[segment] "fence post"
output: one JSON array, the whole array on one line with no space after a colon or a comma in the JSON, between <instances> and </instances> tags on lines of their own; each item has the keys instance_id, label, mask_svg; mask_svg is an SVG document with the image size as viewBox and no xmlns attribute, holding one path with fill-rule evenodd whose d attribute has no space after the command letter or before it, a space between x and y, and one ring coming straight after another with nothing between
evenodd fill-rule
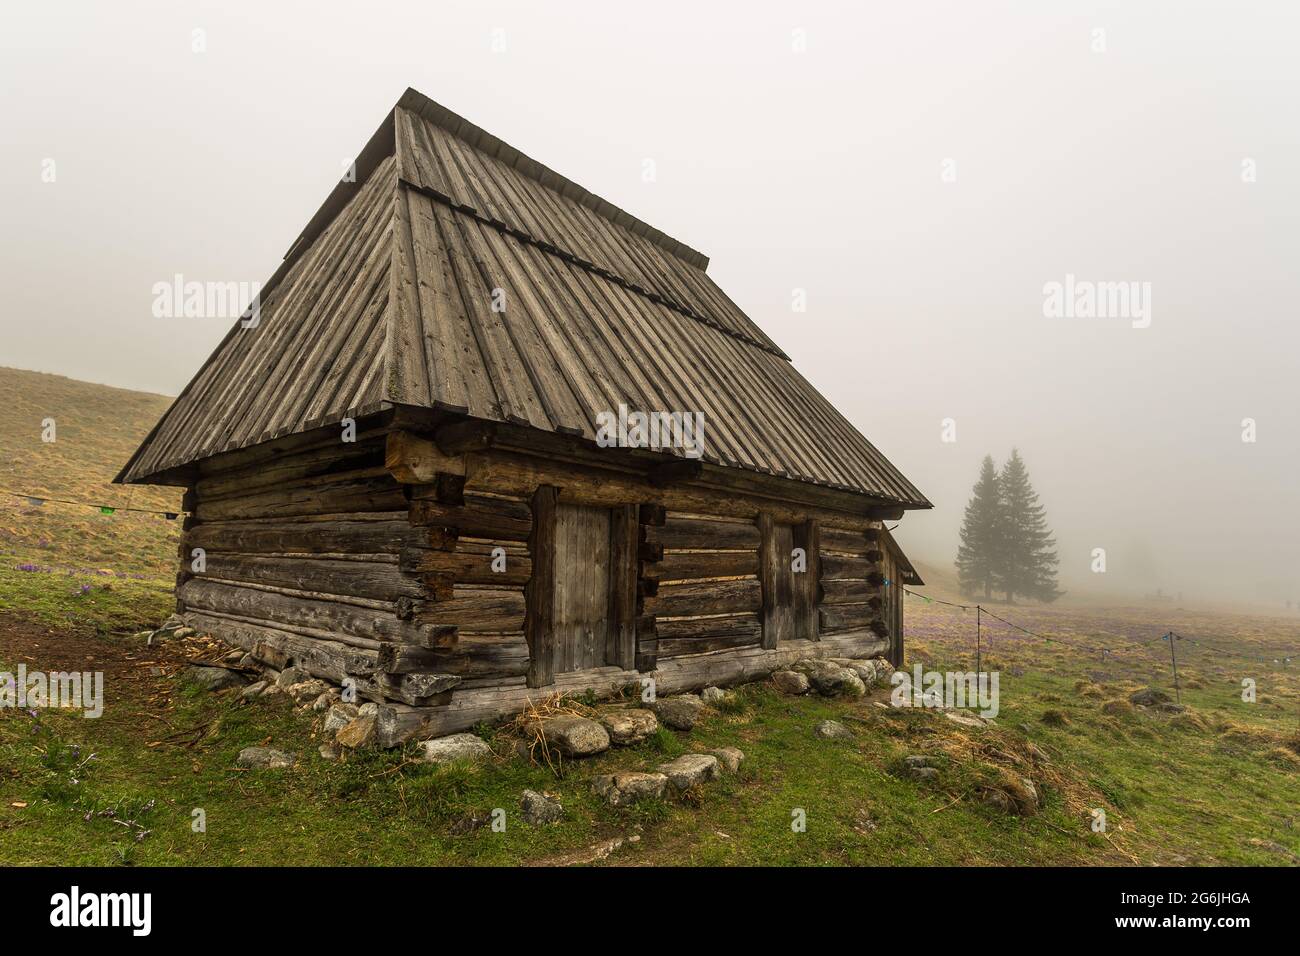
<instances>
[{"instance_id":1,"label":"fence post","mask_svg":"<svg viewBox=\"0 0 1300 956\"><path fill-rule=\"evenodd\" d=\"M1174 681L1177 702L1181 705L1181 698L1174 645L1176 636L1171 630L1167 635L1170 647Z\"/></svg>"},{"instance_id":2,"label":"fence post","mask_svg":"<svg viewBox=\"0 0 1300 956\"><path fill-rule=\"evenodd\" d=\"M982 609L980 605L976 605L977 615L977 635L976 674L980 674L981 652Z\"/></svg>"}]
</instances>

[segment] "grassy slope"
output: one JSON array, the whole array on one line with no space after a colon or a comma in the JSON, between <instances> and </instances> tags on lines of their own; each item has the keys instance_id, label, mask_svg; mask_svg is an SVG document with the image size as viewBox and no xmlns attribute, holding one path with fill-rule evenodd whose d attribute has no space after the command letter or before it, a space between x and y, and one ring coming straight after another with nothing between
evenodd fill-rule
<instances>
[{"instance_id":1,"label":"grassy slope","mask_svg":"<svg viewBox=\"0 0 1300 956\"><path fill-rule=\"evenodd\" d=\"M49 374L0 368L0 489L122 507L174 510L180 506L179 489L112 486L111 480L172 401L167 397L91 384ZM0 494L0 561L9 566L22 562L74 570L89 569L167 577L173 573L180 522L168 522L159 516L121 512L106 517L91 509L51 503L35 508L13 494ZM42 422L49 417L56 421L56 442L42 442Z\"/></svg>"},{"instance_id":2,"label":"grassy slope","mask_svg":"<svg viewBox=\"0 0 1300 956\"><path fill-rule=\"evenodd\" d=\"M477 767L428 768L400 751L332 763L317 758L314 713L293 710L284 698L250 704L185 688L178 680L182 647L149 649L124 636L53 627L36 644L94 657L108 672L105 717L91 721L71 713L0 712L0 862L271 864L415 863L492 864L555 860L614 836L640 836L609 859L609 863L730 864L1283 864L1300 862L1297 712L1300 700L1295 673L1222 655L1187 656L1182 673L1192 717L1102 713L1102 704L1146 683L1169 686L1159 646L1117 654L1104 666L1087 654L996 635L989 660L1002 674L1002 709L993 728L967 730L929 712L878 709L873 702L780 697L763 684L742 688L736 705L712 716L688 736L665 730L645 744L564 767L559 773L510 755ZM740 776L710 786L697 798L614 811L589 794L590 777L616 769L646 769L674 754L736 744L749 756ZM947 608L912 606L913 658L939 668L968 666L969 628ZM1042 812L1022 819L981 804L976 790L1008 769L1029 775L1047 797ZM1044 616L1033 623L1074 640L1098 640L1147 629L1130 611L1109 619L1022 610ZM564 823L533 828L518 820L518 797L524 787L554 792L569 810ZM303 755L290 771L245 771L233 765L241 747L268 743ZM900 772L904 755L932 754L943 767L938 782L921 785ZM458 819L504 808L507 830L455 833ZM1258 622L1214 619L1216 626L1255 651L1270 646L1254 633ZM816 740L810 728L824 716L842 720L857 732L852 742ZM140 822L152 832L138 843L115 819L96 815L106 809ZM2 664L38 666L42 652L18 653L0 644ZM1240 676L1255 675L1261 694L1255 705L1240 701ZM1105 809L1110 829L1106 838L1090 832L1088 810ZM207 812L207 833L191 832L193 808ZM512 754L510 739L485 729L500 754ZM1031 741L1051 757L1045 766L1026 758ZM791 812L806 811L807 833L792 832ZM79 633L85 649L60 647ZM29 574L10 586L36 587Z\"/></svg>"},{"instance_id":3,"label":"grassy slope","mask_svg":"<svg viewBox=\"0 0 1300 956\"><path fill-rule=\"evenodd\" d=\"M1297 646L1294 622L1147 610L1006 609L1006 615L1035 630L1115 647L1175 628L1227 649L1179 648L1192 718L1102 713L1102 704L1146 683L1169 687L1165 644L1118 651L1109 659L992 630L989 663L1001 671L1002 710L993 729L964 729L932 714L874 708L872 702L782 698L760 684L741 690L738 704L686 735L665 731L641 746L573 765L559 774L510 756L479 766L433 770L396 751L332 764L316 758L313 719L279 699L248 706L180 686L181 647L146 648L124 636L168 614L176 528L158 518L101 515L51 505L32 515L0 497L0 666L105 668L107 712L97 721L65 713L0 711L0 863L506 863L556 860L613 836L641 836L608 859L612 863L831 864L1300 863L1297 670L1252 660ZM124 504L126 491L105 485L167 403L165 399L0 369L0 487ZM589 795L589 777L618 768L646 768L675 753L727 744L738 745L749 755L741 775L711 786L696 798L613 811ZM909 600L910 657L940 668L970 666L973 630L969 614ZM1019 819L981 804L974 789L1008 769L1029 774L1047 795L1042 813ZM554 791L569 810L565 822L541 829L521 824L515 811L523 787ZM233 765L241 747L269 743L304 755L292 771L243 771ZM900 773L903 755L929 753L943 766L937 783L922 786ZM508 813L506 832L454 833L456 820L500 807ZM809 730L822 717L838 717L858 731L853 742L815 740ZM174 491L135 491L134 503L174 508ZM51 415L59 420L59 444L39 443L39 419ZM1111 825L1107 838L1090 832L1088 809L1105 808ZM1244 675L1259 681L1258 703L1239 700ZM207 833L191 830L193 808L207 811ZM1047 766L1026 759L1030 741L1051 757ZM794 809L807 812L807 833L791 831ZM136 841L127 818L152 831ZM17 571L29 561L54 570Z\"/></svg>"}]
</instances>

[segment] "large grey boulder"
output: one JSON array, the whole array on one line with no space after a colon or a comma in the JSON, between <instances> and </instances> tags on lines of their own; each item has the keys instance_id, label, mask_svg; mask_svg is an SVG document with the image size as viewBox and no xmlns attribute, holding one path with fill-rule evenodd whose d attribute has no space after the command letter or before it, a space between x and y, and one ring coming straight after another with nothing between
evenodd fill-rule
<instances>
[{"instance_id":1,"label":"large grey boulder","mask_svg":"<svg viewBox=\"0 0 1300 956\"><path fill-rule=\"evenodd\" d=\"M807 676L814 690L825 696L836 696L851 687L851 681L856 681L859 686L862 682L851 672L829 660L809 658L795 662L792 669Z\"/></svg>"},{"instance_id":2,"label":"large grey boulder","mask_svg":"<svg viewBox=\"0 0 1300 956\"><path fill-rule=\"evenodd\" d=\"M378 737L377 718L373 716L359 716L337 731L334 741L340 746L352 749L359 749L375 745Z\"/></svg>"},{"instance_id":3,"label":"large grey boulder","mask_svg":"<svg viewBox=\"0 0 1300 956\"><path fill-rule=\"evenodd\" d=\"M607 750L610 745L610 738L604 727L597 721L581 717L558 717L530 722L527 726L530 732L540 732L548 747L553 747L566 757L576 758L593 755Z\"/></svg>"},{"instance_id":4,"label":"large grey boulder","mask_svg":"<svg viewBox=\"0 0 1300 956\"><path fill-rule=\"evenodd\" d=\"M701 698L691 695L682 695L657 700L653 706L658 719L665 725L671 728L684 731L690 731L703 715L705 706Z\"/></svg>"},{"instance_id":5,"label":"large grey boulder","mask_svg":"<svg viewBox=\"0 0 1300 956\"><path fill-rule=\"evenodd\" d=\"M864 696L867 690L867 686L855 671L847 668L842 668L843 678L843 682L841 688L841 694L855 696Z\"/></svg>"},{"instance_id":6,"label":"large grey boulder","mask_svg":"<svg viewBox=\"0 0 1300 956\"><path fill-rule=\"evenodd\" d=\"M838 721L828 719L819 722L814 728L814 736L823 739L851 739L855 736L850 729Z\"/></svg>"},{"instance_id":7,"label":"large grey boulder","mask_svg":"<svg viewBox=\"0 0 1300 956\"><path fill-rule=\"evenodd\" d=\"M238 755L237 764L241 766L260 769L269 768L282 768L294 766L295 758L294 754L268 747L254 746L245 748Z\"/></svg>"},{"instance_id":8,"label":"large grey boulder","mask_svg":"<svg viewBox=\"0 0 1300 956\"><path fill-rule=\"evenodd\" d=\"M298 705L310 703L326 692L330 686L325 681L318 679L308 679L285 687L286 692Z\"/></svg>"},{"instance_id":9,"label":"large grey boulder","mask_svg":"<svg viewBox=\"0 0 1300 956\"><path fill-rule=\"evenodd\" d=\"M867 689L888 684L895 669L888 662L881 658L867 660L849 660L841 663L844 668L853 672L863 683Z\"/></svg>"},{"instance_id":10,"label":"large grey boulder","mask_svg":"<svg viewBox=\"0 0 1300 956\"><path fill-rule=\"evenodd\" d=\"M676 789L683 791L710 781L719 779L722 774L720 762L717 757L707 754L686 754L658 767L658 772L664 774Z\"/></svg>"},{"instance_id":11,"label":"large grey boulder","mask_svg":"<svg viewBox=\"0 0 1300 956\"><path fill-rule=\"evenodd\" d=\"M247 682L243 676L227 668L206 666L189 666L184 673L187 679L206 690L215 691L234 686L244 686Z\"/></svg>"},{"instance_id":12,"label":"large grey boulder","mask_svg":"<svg viewBox=\"0 0 1300 956\"><path fill-rule=\"evenodd\" d=\"M659 728L658 720L651 710L637 708L612 711L602 714L600 720L613 744L623 746L639 743Z\"/></svg>"},{"instance_id":13,"label":"large grey boulder","mask_svg":"<svg viewBox=\"0 0 1300 956\"><path fill-rule=\"evenodd\" d=\"M717 758L722 767L729 773L736 773L745 758L744 752L735 747L723 747L707 751L707 753Z\"/></svg>"},{"instance_id":14,"label":"large grey boulder","mask_svg":"<svg viewBox=\"0 0 1300 956\"><path fill-rule=\"evenodd\" d=\"M564 816L564 808L558 799L530 789L525 789L521 796L521 808L524 821L532 825L540 825L556 822Z\"/></svg>"},{"instance_id":15,"label":"large grey boulder","mask_svg":"<svg viewBox=\"0 0 1300 956\"><path fill-rule=\"evenodd\" d=\"M294 685L311 679L311 675L305 671L295 666L291 666L283 669L276 678L277 685L286 689Z\"/></svg>"},{"instance_id":16,"label":"large grey boulder","mask_svg":"<svg viewBox=\"0 0 1300 956\"><path fill-rule=\"evenodd\" d=\"M950 710L945 710L941 712L945 718L954 723L964 726L982 728L991 722L981 717L976 714L964 711Z\"/></svg>"},{"instance_id":17,"label":"large grey boulder","mask_svg":"<svg viewBox=\"0 0 1300 956\"><path fill-rule=\"evenodd\" d=\"M352 704L340 702L331 706L327 713L324 721L323 728L326 733L335 733L344 727L358 716L357 707Z\"/></svg>"},{"instance_id":18,"label":"large grey boulder","mask_svg":"<svg viewBox=\"0 0 1300 956\"><path fill-rule=\"evenodd\" d=\"M802 695L807 693L811 686L807 675L793 670L782 670L772 673L772 680L777 689L783 694L792 695Z\"/></svg>"},{"instance_id":19,"label":"large grey boulder","mask_svg":"<svg viewBox=\"0 0 1300 956\"><path fill-rule=\"evenodd\" d=\"M460 733L420 742L421 758L423 762L440 764L458 760L478 760L493 756L490 746L478 736L470 733Z\"/></svg>"},{"instance_id":20,"label":"large grey boulder","mask_svg":"<svg viewBox=\"0 0 1300 956\"><path fill-rule=\"evenodd\" d=\"M711 706L717 706L729 698L729 693L720 688L715 686L710 686L703 689L700 696L704 703Z\"/></svg>"},{"instance_id":21,"label":"large grey boulder","mask_svg":"<svg viewBox=\"0 0 1300 956\"><path fill-rule=\"evenodd\" d=\"M593 781L592 786L593 792L605 798L611 806L622 807L630 806L642 800L661 797L668 783L668 777L661 773L626 772L598 776Z\"/></svg>"}]
</instances>

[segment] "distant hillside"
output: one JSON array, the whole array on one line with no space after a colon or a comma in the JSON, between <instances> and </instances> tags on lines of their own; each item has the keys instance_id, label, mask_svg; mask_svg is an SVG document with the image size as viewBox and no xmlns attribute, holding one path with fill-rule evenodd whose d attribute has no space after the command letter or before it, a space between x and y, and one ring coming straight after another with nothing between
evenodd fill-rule
<instances>
[{"instance_id":1,"label":"distant hillside","mask_svg":"<svg viewBox=\"0 0 1300 956\"><path fill-rule=\"evenodd\" d=\"M0 367L0 490L0 553L4 559L60 568L90 568L129 572L167 573L174 567L181 523L158 516L119 511L107 516L92 509L54 503L35 506L11 492L83 501L119 508L179 509L180 489L116 486L111 480L172 401L169 397L97 385L49 374ZM42 442L42 421L49 417L56 421L56 442Z\"/></svg>"}]
</instances>

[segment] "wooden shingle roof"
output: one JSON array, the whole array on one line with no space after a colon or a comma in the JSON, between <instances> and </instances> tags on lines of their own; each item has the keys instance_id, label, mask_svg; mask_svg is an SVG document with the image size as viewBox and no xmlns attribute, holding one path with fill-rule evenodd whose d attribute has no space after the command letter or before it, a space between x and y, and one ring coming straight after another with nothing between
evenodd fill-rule
<instances>
[{"instance_id":1,"label":"wooden shingle roof","mask_svg":"<svg viewBox=\"0 0 1300 956\"><path fill-rule=\"evenodd\" d=\"M399 405L438 409L595 439L597 413L620 408L704 413L704 461L847 490L912 507L929 507L921 493L795 370L788 357L707 277L707 258L572 183L414 91L408 91L358 161L358 184L341 184L316 216L265 290L257 328L233 328L126 466L118 480L137 482L213 455Z\"/></svg>"}]
</instances>

